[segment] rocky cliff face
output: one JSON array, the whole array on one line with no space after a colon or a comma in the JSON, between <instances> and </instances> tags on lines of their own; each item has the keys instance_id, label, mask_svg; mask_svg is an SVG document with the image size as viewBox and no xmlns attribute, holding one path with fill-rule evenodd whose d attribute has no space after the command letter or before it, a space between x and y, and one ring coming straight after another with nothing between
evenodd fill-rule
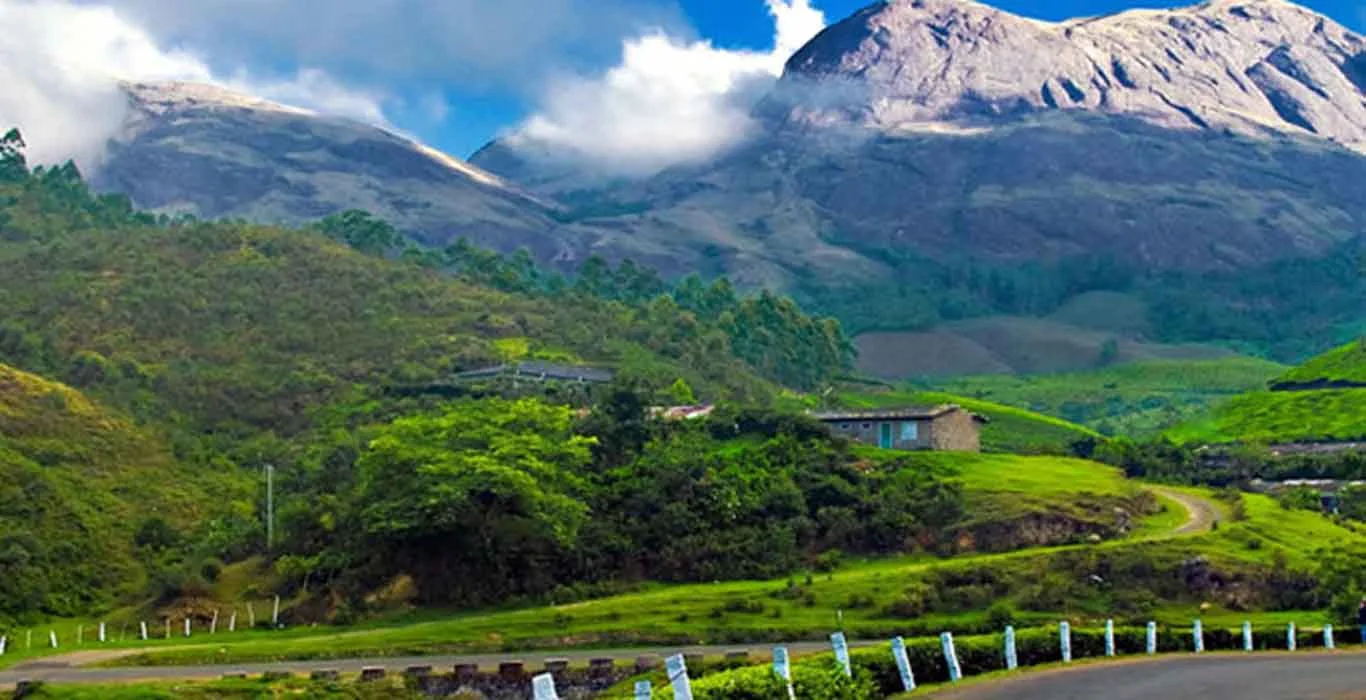
<instances>
[{"instance_id":1,"label":"rocky cliff face","mask_svg":"<svg viewBox=\"0 0 1366 700\"><path fill-rule=\"evenodd\" d=\"M869 7L827 30L790 59L781 92L794 98L787 118L815 123L849 123L892 131L942 122L999 122L1027 112L1068 109L1125 116L1173 129L1228 129L1253 136L1269 132L1320 137L1366 152L1366 40L1323 16L1281 0L1218 0L1174 11L1131 11L1111 16L1050 23L1023 18L978 3L961 0L894 0ZM842 100L815 103L808 97L831 92L812 88L825 83L842 85Z\"/></svg>"}]
</instances>

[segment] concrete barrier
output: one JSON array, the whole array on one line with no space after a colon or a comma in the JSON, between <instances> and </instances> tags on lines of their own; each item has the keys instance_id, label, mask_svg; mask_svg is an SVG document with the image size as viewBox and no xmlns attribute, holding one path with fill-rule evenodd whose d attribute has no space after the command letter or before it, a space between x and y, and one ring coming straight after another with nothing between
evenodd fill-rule
<instances>
[{"instance_id":1,"label":"concrete barrier","mask_svg":"<svg viewBox=\"0 0 1366 700\"><path fill-rule=\"evenodd\" d=\"M262 679L266 682L275 682L288 680L294 677L293 673L286 671L268 671L263 674Z\"/></svg>"},{"instance_id":2,"label":"concrete barrier","mask_svg":"<svg viewBox=\"0 0 1366 700\"><path fill-rule=\"evenodd\" d=\"M429 665L415 665L407 667L404 671L404 676L408 678L415 679L425 678L431 675L433 671L433 667Z\"/></svg>"},{"instance_id":3,"label":"concrete barrier","mask_svg":"<svg viewBox=\"0 0 1366 700\"><path fill-rule=\"evenodd\" d=\"M478 665L473 663L462 663L454 666L454 674L457 681L467 681L473 679L478 675L479 669Z\"/></svg>"},{"instance_id":4,"label":"concrete barrier","mask_svg":"<svg viewBox=\"0 0 1366 700\"><path fill-rule=\"evenodd\" d=\"M570 664L569 659L559 658L547 659L544 664L545 672L552 674L563 673L568 670Z\"/></svg>"},{"instance_id":5,"label":"concrete barrier","mask_svg":"<svg viewBox=\"0 0 1366 700\"><path fill-rule=\"evenodd\" d=\"M363 682L372 682L382 680L386 677L386 670L382 667L366 667L361 670L360 679Z\"/></svg>"},{"instance_id":6,"label":"concrete barrier","mask_svg":"<svg viewBox=\"0 0 1366 700\"><path fill-rule=\"evenodd\" d=\"M310 679L314 681L339 681L341 676L340 671L332 669L314 670L310 675Z\"/></svg>"},{"instance_id":7,"label":"concrete barrier","mask_svg":"<svg viewBox=\"0 0 1366 700\"><path fill-rule=\"evenodd\" d=\"M499 664L499 668L498 675L505 679L519 679L526 676L525 665L523 661L507 661Z\"/></svg>"},{"instance_id":8,"label":"concrete barrier","mask_svg":"<svg viewBox=\"0 0 1366 700\"><path fill-rule=\"evenodd\" d=\"M589 670L591 675L604 675L609 674L615 669L615 659L603 657L591 659L589 663Z\"/></svg>"}]
</instances>

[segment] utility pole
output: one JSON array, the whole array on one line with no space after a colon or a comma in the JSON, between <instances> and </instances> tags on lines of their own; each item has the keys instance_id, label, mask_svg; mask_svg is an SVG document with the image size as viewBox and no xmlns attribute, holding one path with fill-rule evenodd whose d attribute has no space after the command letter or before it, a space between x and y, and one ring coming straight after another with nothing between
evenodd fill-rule
<instances>
[{"instance_id":1,"label":"utility pole","mask_svg":"<svg viewBox=\"0 0 1366 700\"><path fill-rule=\"evenodd\" d=\"M274 526L273 483L274 466L268 463L265 467L267 486L266 516L267 542L267 548L268 552L273 550Z\"/></svg>"}]
</instances>

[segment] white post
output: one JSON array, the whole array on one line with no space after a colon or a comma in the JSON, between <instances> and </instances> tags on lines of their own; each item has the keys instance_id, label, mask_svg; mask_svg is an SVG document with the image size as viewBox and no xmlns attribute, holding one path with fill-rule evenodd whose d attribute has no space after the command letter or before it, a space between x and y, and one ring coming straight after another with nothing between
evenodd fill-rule
<instances>
[{"instance_id":1,"label":"white post","mask_svg":"<svg viewBox=\"0 0 1366 700\"><path fill-rule=\"evenodd\" d=\"M1204 646L1202 626L1201 620L1197 619L1193 621L1193 635L1194 649L1195 653L1202 653L1204 650Z\"/></svg>"},{"instance_id":2,"label":"white post","mask_svg":"<svg viewBox=\"0 0 1366 700\"><path fill-rule=\"evenodd\" d=\"M219 610L215 608L211 619L210 630L210 635L216 634L216 628L218 623L219 615Z\"/></svg>"},{"instance_id":3,"label":"white post","mask_svg":"<svg viewBox=\"0 0 1366 700\"><path fill-rule=\"evenodd\" d=\"M7 636L0 636L0 656L4 656L7 650Z\"/></svg>"},{"instance_id":4,"label":"white post","mask_svg":"<svg viewBox=\"0 0 1366 700\"><path fill-rule=\"evenodd\" d=\"M274 603L272 617L272 627L277 628L279 627L280 601L280 595L276 595L274 599Z\"/></svg>"},{"instance_id":5,"label":"white post","mask_svg":"<svg viewBox=\"0 0 1366 700\"><path fill-rule=\"evenodd\" d=\"M191 637L191 631L192 621L190 617L186 617L184 621L184 636L188 638Z\"/></svg>"},{"instance_id":6,"label":"white post","mask_svg":"<svg viewBox=\"0 0 1366 700\"><path fill-rule=\"evenodd\" d=\"M140 621L139 626L140 639L143 641L149 641L149 636L147 624L145 621Z\"/></svg>"},{"instance_id":7,"label":"white post","mask_svg":"<svg viewBox=\"0 0 1366 700\"><path fill-rule=\"evenodd\" d=\"M1106 621L1105 630L1105 652L1107 657L1112 657L1116 655L1116 650L1114 630L1114 621L1111 619Z\"/></svg>"},{"instance_id":8,"label":"white post","mask_svg":"<svg viewBox=\"0 0 1366 700\"><path fill-rule=\"evenodd\" d=\"M1154 620L1147 623L1146 646L1146 653L1153 656L1157 651L1157 626Z\"/></svg>"},{"instance_id":9,"label":"white post","mask_svg":"<svg viewBox=\"0 0 1366 700\"><path fill-rule=\"evenodd\" d=\"M844 672L847 677L852 677L852 670L847 641L844 634L840 631L831 635L831 642L836 659L841 666Z\"/></svg>"},{"instance_id":10,"label":"white post","mask_svg":"<svg viewBox=\"0 0 1366 700\"><path fill-rule=\"evenodd\" d=\"M947 664L950 681L956 683L961 679L961 670L954 643L952 633L948 632L941 633L941 647Z\"/></svg>"},{"instance_id":11,"label":"white post","mask_svg":"<svg viewBox=\"0 0 1366 700\"><path fill-rule=\"evenodd\" d=\"M1330 624L1325 624L1323 631L1325 648L1329 650L1335 649L1335 645L1333 631L1333 626Z\"/></svg>"},{"instance_id":12,"label":"white post","mask_svg":"<svg viewBox=\"0 0 1366 700\"><path fill-rule=\"evenodd\" d=\"M537 676L533 678L533 700L559 700L555 686L554 679L552 674L546 673Z\"/></svg>"},{"instance_id":13,"label":"white post","mask_svg":"<svg viewBox=\"0 0 1366 700\"><path fill-rule=\"evenodd\" d=\"M1243 635L1244 649L1246 652L1250 652L1254 650L1254 643L1252 629L1250 621L1244 621L1242 629Z\"/></svg>"},{"instance_id":14,"label":"white post","mask_svg":"<svg viewBox=\"0 0 1366 700\"><path fill-rule=\"evenodd\" d=\"M789 700L795 700L795 691L793 687L790 660L786 647L777 647L773 649L774 671L786 684Z\"/></svg>"},{"instance_id":15,"label":"white post","mask_svg":"<svg viewBox=\"0 0 1366 700\"><path fill-rule=\"evenodd\" d=\"M98 629L98 637L100 643L107 643L106 626L106 622L100 622Z\"/></svg>"},{"instance_id":16,"label":"white post","mask_svg":"<svg viewBox=\"0 0 1366 700\"><path fill-rule=\"evenodd\" d=\"M651 681L647 680L637 681L635 685L635 700L651 700L651 698L653 693Z\"/></svg>"},{"instance_id":17,"label":"white post","mask_svg":"<svg viewBox=\"0 0 1366 700\"><path fill-rule=\"evenodd\" d=\"M50 630L49 635L51 649L55 649L59 648L57 636L55 631Z\"/></svg>"},{"instance_id":18,"label":"white post","mask_svg":"<svg viewBox=\"0 0 1366 700\"><path fill-rule=\"evenodd\" d=\"M897 637L892 640L892 651L905 692L913 692L916 688L916 684L903 638ZM793 693L790 700L795 700L795 694Z\"/></svg>"},{"instance_id":19,"label":"white post","mask_svg":"<svg viewBox=\"0 0 1366 700\"><path fill-rule=\"evenodd\" d=\"M1007 626L1005 629L1005 658L1007 670L1016 670L1018 666L1017 648L1016 641L1016 634L1013 626Z\"/></svg>"},{"instance_id":20,"label":"white post","mask_svg":"<svg viewBox=\"0 0 1366 700\"><path fill-rule=\"evenodd\" d=\"M682 654L677 654L666 658L665 663L666 671L674 692L675 698L692 698L691 685L685 660Z\"/></svg>"},{"instance_id":21,"label":"white post","mask_svg":"<svg viewBox=\"0 0 1366 700\"><path fill-rule=\"evenodd\" d=\"M1295 651L1297 646L1296 629L1295 622L1290 622L1287 631L1287 649L1290 651Z\"/></svg>"},{"instance_id":22,"label":"white post","mask_svg":"<svg viewBox=\"0 0 1366 700\"><path fill-rule=\"evenodd\" d=\"M1069 664L1072 660L1070 624L1065 621L1059 624L1059 637L1062 661Z\"/></svg>"},{"instance_id":23,"label":"white post","mask_svg":"<svg viewBox=\"0 0 1366 700\"><path fill-rule=\"evenodd\" d=\"M237 619L237 612L235 608L234 608L229 620L228 632L235 632L236 625Z\"/></svg>"}]
</instances>

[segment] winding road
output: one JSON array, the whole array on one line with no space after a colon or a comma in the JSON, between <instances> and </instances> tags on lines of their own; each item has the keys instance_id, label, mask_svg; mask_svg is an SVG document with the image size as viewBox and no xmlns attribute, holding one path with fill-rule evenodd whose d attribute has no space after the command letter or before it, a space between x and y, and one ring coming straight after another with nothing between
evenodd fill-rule
<instances>
[{"instance_id":1,"label":"winding road","mask_svg":"<svg viewBox=\"0 0 1366 700\"><path fill-rule=\"evenodd\" d=\"M1167 488L1151 486L1147 489L1158 495L1180 503L1186 510L1188 514L1188 521L1174 532L1175 536L1209 531L1215 523L1220 521L1221 517L1217 508L1212 502L1207 499Z\"/></svg>"},{"instance_id":2,"label":"winding road","mask_svg":"<svg viewBox=\"0 0 1366 700\"><path fill-rule=\"evenodd\" d=\"M1216 654L1161 657L1049 670L945 690L926 696L946 700L1136 700L1195 698L1253 700L1361 700L1366 697L1366 653L1323 652L1317 653L1260 652L1255 654Z\"/></svg>"}]
</instances>

